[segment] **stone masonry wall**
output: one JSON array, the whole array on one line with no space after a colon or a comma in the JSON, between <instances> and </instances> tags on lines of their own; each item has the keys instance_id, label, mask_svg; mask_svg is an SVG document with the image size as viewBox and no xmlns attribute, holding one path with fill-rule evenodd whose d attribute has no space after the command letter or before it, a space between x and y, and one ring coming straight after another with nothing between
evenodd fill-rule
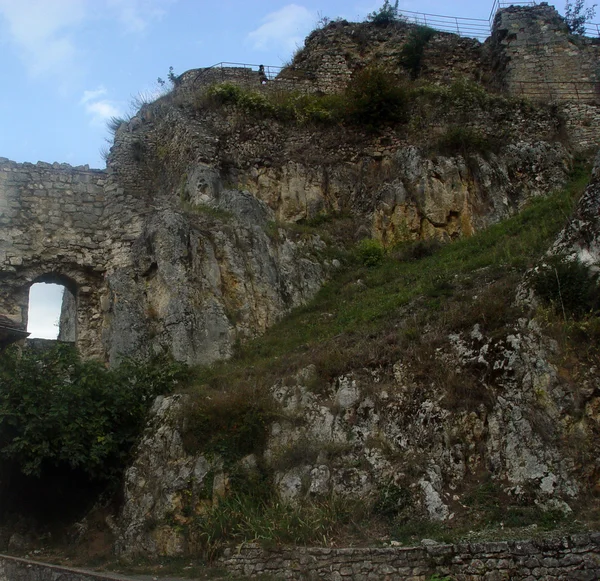
<instances>
[{"instance_id":1,"label":"stone masonry wall","mask_svg":"<svg viewBox=\"0 0 600 581\"><path fill-rule=\"evenodd\" d=\"M600 532L588 535L577 535L554 540L466 543L453 545L435 544L410 548L397 547L383 548L295 548L269 551L256 545L245 545L237 549L228 549L220 562L233 573L253 577L267 574L288 580L321 579L331 581L351 580L355 581L404 579L408 581L424 581L434 574L449 575L456 581L518 581L552 580L591 581L600 578Z\"/></svg>"},{"instance_id":2,"label":"stone masonry wall","mask_svg":"<svg viewBox=\"0 0 600 581\"><path fill-rule=\"evenodd\" d=\"M76 301L74 331L69 334L69 340L74 339L81 353L88 357L103 357L102 340L103 325L102 302L107 293L106 276L115 269L129 264L131 244L139 236L141 219L148 208L146 201L127 194L106 171L91 170L86 166L72 167L67 164L29 163L20 164L0 158L0 295L0 313L25 330L27 326L30 286L38 281L62 284L73 294Z\"/></svg>"},{"instance_id":3,"label":"stone masonry wall","mask_svg":"<svg viewBox=\"0 0 600 581\"><path fill-rule=\"evenodd\" d=\"M93 345L99 344L99 330L94 323L100 297L99 292L106 260L106 245L109 238L108 232L101 225L106 199L105 191L106 173L84 167L72 167L65 164L19 164L0 158L0 227L2 234L0 241L0 312L25 329L27 325L29 289L34 282L52 282L64 284L76 296L79 305L78 344L86 351L94 349Z\"/></svg>"},{"instance_id":4,"label":"stone masonry wall","mask_svg":"<svg viewBox=\"0 0 600 581\"><path fill-rule=\"evenodd\" d=\"M575 101L597 103L599 96L597 84L600 80L600 45L598 40L571 34L564 20L553 6L543 3L538 6L513 6L499 11L494 22L492 36L488 42L494 54L497 77L503 87L512 94L547 101Z\"/></svg>"}]
</instances>

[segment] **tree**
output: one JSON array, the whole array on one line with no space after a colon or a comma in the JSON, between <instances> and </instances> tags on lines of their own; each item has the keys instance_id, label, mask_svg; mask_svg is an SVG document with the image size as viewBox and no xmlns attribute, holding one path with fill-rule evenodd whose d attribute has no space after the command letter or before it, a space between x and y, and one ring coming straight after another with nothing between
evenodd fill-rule
<instances>
[{"instance_id":1,"label":"tree","mask_svg":"<svg viewBox=\"0 0 600 581\"><path fill-rule=\"evenodd\" d=\"M586 22L587 22L594 18L596 11L596 3L592 7L584 8L584 0L576 0L572 3L571 0L567 0L565 7L565 20L571 32L574 34L584 35L586 31L585 26Z\"/></svg>"},{"instance_id":2,"label":"tree","mask_svg":"<svg viewBox=\"0 0 600 581\"><path fill-rule=\"evenodd\" d=\"M396 0L393 5L387 0L385 0L384 4L377 10L371 13L367 17L367 19L374 24L384 26L393 22L400 20L398 13L398 7L399 1Z\"/></svg>"}]
</instances>

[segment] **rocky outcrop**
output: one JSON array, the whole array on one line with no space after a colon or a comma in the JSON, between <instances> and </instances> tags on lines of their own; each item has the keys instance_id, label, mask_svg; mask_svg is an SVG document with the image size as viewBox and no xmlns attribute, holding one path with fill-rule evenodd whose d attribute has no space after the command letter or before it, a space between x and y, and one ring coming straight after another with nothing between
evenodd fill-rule
<instances>
[{"instance_id":1,"label":"rocky outcrop","mask_svg":"<svg viewBox=\"0 0 600 581\"><path fill-rule=\"evenodd\" d=\"M265 231L269 214L266 208L245 192L221 192L220 205L215 207L190 204L186 213L166 209L148 220L141 235L132 246L133 266L116 270L107 277L108 288L106 317L108 321L103 338L111 361L116 361L121 354L170 351L176 359L192 364L205 363L229 357L235 339L246 339L261 333L284 313L312 297L324 280L327 270L316 257L322 243L317 237L297 243L285 238L271 238Z\"/></svg>"},{"instance_id":2,"label":"rocky outcrop","mask_svg":"<svg viewBox=\"0 0 600 581\"><path fill-rule=\"evenodd\" d=\"M557 356L561 348L532 316L524 312L491 330L478 323L443 332L431 324L423 331L418 345L392 364L356 366L323 385L312 364L272 383L268 394L276 409L261 456L243 461L267 467L280 500L294 505L335 496L347 499L375 499L385 490L401 491L402 509L438 522L450 521L464 504L481 474L487 474L499 493L515 502L566 514L598 479L597 443L600 396L595 368L577 367L577 382L570 378ZM210 462L201 450L194 454L183 450L181 442L187 431L182 411L187 396L175 396L157 401L152 419L132 468L128 469L125 505L121 522L120 550L124 553L173 554L190 549L183 531L174 545L164 540L164 534L174 534L164 517L186 524L215 500L234 467L213 456ZM597 167L573 217L554 245L554 250L595 264L600 176ZM209 491L202 482L207 470L212 473Z\"/></svg>"}]
</instances>

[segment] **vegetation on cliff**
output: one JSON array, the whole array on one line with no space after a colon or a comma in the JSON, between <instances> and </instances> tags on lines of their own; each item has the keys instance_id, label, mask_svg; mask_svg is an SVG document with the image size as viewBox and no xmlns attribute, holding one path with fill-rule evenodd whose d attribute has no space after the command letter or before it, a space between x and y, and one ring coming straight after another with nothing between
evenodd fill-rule
<instances>
[{"instance_id":1,"label":"vegetation on cliff","mask_svg":"<svg viewBox=\"0 0 600 581\"><path fill-rule=\"evenodd\" d=\"M117 369L108 370L98 361L82 361L73 347L67 344L58 344L47 350L10 348L0 355L0 494L2 498L2 512L14 510L13 502L27 512L27 506L34 511L60 510L64 503L73 501L72 495L77 487L83 488L83 502L92 500L84 489L100 490L109 485L114 490L118 485L132 448L142 430L148 409L157 395L171 392L185 377L185 368L162 357L145 364L126 359ZM35 498L27 495L38 487L43 483L44 494L37 493Z\"/></svg>"},{"instance_id":2,"label":"vegetation on cliff","mask_svg":"<svg viewBox=\"0 0 600 581\"><path fill-rule=\"evenodd\" d=\"M509 537L511 529L534 525L541 531L565 525L562 511L540 509L507 497L498 481L480 474L471 484L460 516L443 526L414 515L414 490L381 481L377 496L354 503L335 498L296 505L283 503L274 490L273 471L261 462L251 474L239 469L239 460L248 453L260 454L272 422L283 414L268 396L270 388L282 379L312 363L316 371L309 384L314 393L325 393L332 379L356 371L385 368L401 358L408 360L426 382L433 382L444 396L444 406L454 413L474 413L482 407L491 410L502 389L496 392L491 375L484 380L492 386L484 390L476 373L457 375L435 356L448 334L477 325L485 333L501 337L519 317L534 316L545 323L548 332L561 340L561 348L569 352L579 349L581 362L598 358L588 346L598 341L598 289L590 269L558 259L532 280L543 301L537 314L514 305L513 297L524 273L541 258L571 212L589 177L581 166L575 170L569 187L542 199L535 199L518 215L469 238L444 246L434 241L411 242L386 251L375 243L361 244L338 255L347 266L305 307L297 309L257 340L240 346L231 360L196 369L192 399L194 403L187 415L185 441L189 453L220 454L230 475L228 495L196 514L191 506L186 525L210 557L226 540L260 540L266 543L324 543L339 537L354 538L378 533L403 542L415 542L426 536L448 541L473 531L487 529L488 536L501 526ZM298 442L277 459L276 470L296 465L317 455L310 442ZM304 235L323 227L304 226Z\"/></svg>"}]
</instances>

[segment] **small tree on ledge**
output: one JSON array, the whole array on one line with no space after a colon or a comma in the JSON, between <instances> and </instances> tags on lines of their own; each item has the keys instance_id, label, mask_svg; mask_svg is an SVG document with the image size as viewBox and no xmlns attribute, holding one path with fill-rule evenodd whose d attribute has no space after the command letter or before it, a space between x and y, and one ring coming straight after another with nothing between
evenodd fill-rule
<instances>
[{"instance_id":1,"label":"small tree on ledge","mask_svg":"<svg viewBox=\"0 0 600 581\"><path fill-rule=\"evenodd\" d=\"M574 34L585 35L586 30L585 27L586 22L587 22L594 18L596 11L596 4L588 8L584 8L584 0L577 0L573 3L571 0L567 0L565 7L565 20L570 30Z\"/></svg>"},{"instance_id":2,"label":"small tree on ledge","mask_svg":"<svg viewBox=\"0 0 600 581\"><path fill-rule=\"evenodd\" d=\"M371 13L367 16L367 20L377 25L384 26L393 22L395 22L401 19L398 14L398 7L399 1L396 0L393 5L387 0L385 0L384 4L377 10Z\"/></svg>"}]
</instances>

